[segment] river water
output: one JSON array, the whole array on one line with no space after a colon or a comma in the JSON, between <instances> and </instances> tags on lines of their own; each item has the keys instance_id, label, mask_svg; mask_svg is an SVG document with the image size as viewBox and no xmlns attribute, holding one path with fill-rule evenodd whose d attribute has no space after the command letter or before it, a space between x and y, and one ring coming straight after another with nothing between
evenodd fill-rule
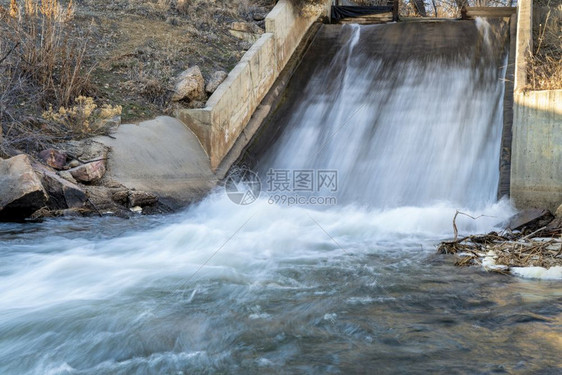
<instances>
[{"instance_id":1,"label":"river water","mask_svg":"<svg viewBox=\"0 0 562 375\"><path fill-rule=\"evenodd\" d=\"M518 279L483 272L476 268L454 268L452 259L434 254L439 240L452 237L452 218L457 209L480 219L460 216L457 223L462 233L486 232L516 212L507 200L496 201L504 64L493 59L432 60L430 65L405 60L388 84L386 67L361 46L380 31L375 27L346 26L340 31L344 47L327 66L313 74L285 132L259 165L262 187L261 196L249 205L237 205L221 188L180 214L126 219L111 218L55 219L39 223L0 225L0 374L283 374L400 373L463 374L472 373L557 374L562 371L562 284ZM285 172L294 177L295 172L312 171L311 182L319 184L318 172L336 172L338 183L322 193L335 199L324 205L289 205L298 185L283 186L280 180ZM473 51L493 50L487 35L491 26L478 20ZM340 76L336 86L325 87L328 77Z\"/></svg>"}]
</instances>

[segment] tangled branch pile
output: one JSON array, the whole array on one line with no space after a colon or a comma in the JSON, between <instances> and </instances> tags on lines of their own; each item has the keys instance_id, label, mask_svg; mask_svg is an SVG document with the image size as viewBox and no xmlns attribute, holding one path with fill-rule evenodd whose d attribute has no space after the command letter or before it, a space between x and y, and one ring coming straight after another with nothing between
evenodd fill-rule
<instances>
[{"instance_id":1,"label":"tangled branch pile","mask_svg":"<svg viewBox=\"0 0 562 375\"><path fill-rule=\"evenodd\" d=\"M509 273L511 267L542 267L548 269L555 266L562 266L562 238L548 237L528 237L520 234L508 233L499 234L494 231L486 235L469 236L456 241L442 242L437 250L442 254L455 254L458 258L454 264L458 266L464 266L481 265L493 272Z\"/></svg>"},{"instance_id":2,"label":"tangled branch pile","mask_svg":"<svg viewBox=\"0 0 562 375\"><path fill-rule=\"evenodd\" d=\"M556 219L550 214L541 219L540 228L536 229L536 224L540 221L535 221L533 225L521 228L521 230L514 231L507 229L501 233L491 232L485 235L473 235L450 241L443 241L438 248L438 252L442 254L452 254L457 257L455 266L482 266L489 271L505 274L509 274L513 267L540 267L548 269L562 265L562 219ZM456 228L455 220L452 225Z\"/></svg>"}]
</instances>

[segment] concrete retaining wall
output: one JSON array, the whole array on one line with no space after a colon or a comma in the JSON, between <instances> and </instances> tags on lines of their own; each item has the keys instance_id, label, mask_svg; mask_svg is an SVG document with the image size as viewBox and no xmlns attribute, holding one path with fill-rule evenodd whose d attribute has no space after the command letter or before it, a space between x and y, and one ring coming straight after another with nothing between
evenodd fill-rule
<instances>
[{"instance_id":1,"label":"concrete retaining wall","mask_svg":"<svg viewBox=\"0 0 562 375\"><path fill-rule=\"evenodd\" d=\"M208 100L205 108L197 109L183 109L178 111L176 115L183 122L196 134L209 157L212 169L216 170L246 126L252 115L275 81L310 27L316 20L318 16L303 17L298 14L288 0L280 0L266 18L266 31L255 44L251 47L224 81ZM328 15L331 0L325 0L325 8L321 15Z\"/></svg>"},{"instance_id":2,"label":"concrete retaining wall","mask_svg":"<svg viewBox=\"0 0 562 375\"><path fill-rule=\"evenodd\" d=\"M531 91L527 90L527 63L526 58L532 49L532 0L519 0L518 17L515 80L511 177L510 194L517 208L529 208L534 207L547 208L554 212L562 202L562 90L553 90Z\"/></svg>"}]
</instances>

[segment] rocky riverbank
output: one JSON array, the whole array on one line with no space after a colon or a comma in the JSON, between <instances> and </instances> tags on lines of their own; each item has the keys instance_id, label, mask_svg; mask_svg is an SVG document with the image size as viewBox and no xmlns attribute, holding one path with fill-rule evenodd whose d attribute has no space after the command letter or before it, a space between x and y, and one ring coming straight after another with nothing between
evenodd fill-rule
<instances>
[{"instance_id":1,"label":"rocky riverbank","mask_svg":"<svg viewBox=\"0 0 562 375\"><path fill-rule=\"evenodd\" d=\"M114 215L125 217L140 213L168 212L172 208L158 202L158 196L152 193L130 189L106 176L109 147L93 140L83 141L72 141L62 144L56 149L43 150L35 156L22 154L4 160L0 158L0 221L16 221L30 218L35 219L57 216Z\"/></svg>"},{"instance_id":2,"label":"rocky riverbank","mask_svg":"<svg viewBox=\"0 0 562 375\"><path fill-rule=\"evenodd\" d=\"M18 220L51 216L112 214L125 217L137 213L168 212L184 205L215 184L204 152L191 132L170 118L162 117L136 125L131 123L174 112L177 107L202 107L251 45L264 31L265 17L275 4L275 0L114 1L109 3L96 0L88 0L77 3L61 0L40 6L38 1L0 0L0 220ZM39 42L45 38L54 43L47 48Z\"/></svg>"}]
</instances>

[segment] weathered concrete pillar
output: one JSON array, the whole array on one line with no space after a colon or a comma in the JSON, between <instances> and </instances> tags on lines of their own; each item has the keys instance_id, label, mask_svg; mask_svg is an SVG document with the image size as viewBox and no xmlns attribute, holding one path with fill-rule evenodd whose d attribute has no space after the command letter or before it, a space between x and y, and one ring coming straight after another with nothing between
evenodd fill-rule
<instances>
[{"instance_id":1,"label":"weathered concrete pillar","mask_svg":"<svg viewBox=\"0 0 562 375\"><path fill-rule=\"evenodd\" d=\"M532 91L527 88L527 58L532 50L532 0L520 0L518 10L518 19L514 100L511 181L510 194L517 208L529 208L534 207L547 208L554 212L562 200L562 90L548 90Z\"/></svg>"}]
</instances>

